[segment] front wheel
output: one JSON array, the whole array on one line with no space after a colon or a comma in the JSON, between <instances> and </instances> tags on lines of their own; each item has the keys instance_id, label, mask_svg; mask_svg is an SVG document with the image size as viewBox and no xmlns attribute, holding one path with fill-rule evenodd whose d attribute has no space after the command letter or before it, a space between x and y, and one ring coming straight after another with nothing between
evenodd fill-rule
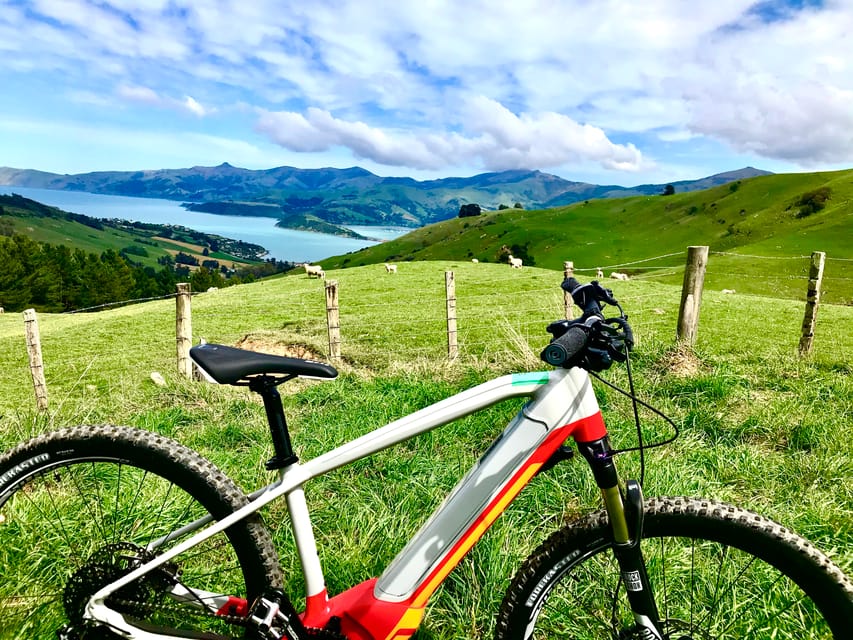
<instances>
[{"instance_id":1,"label":"front wheel","mask_svg":"<svg viewBox=\"0 0 853 640\"><path fill-rule=\"evenodd\" d=\"M772 639L785 640L848 638L853 617L853 585L834 564L808 542L766 518L723 503L687 498L659 498L646 501L642 548L666 640ZM630 640L647 638L637 630L612 550L612 538L604 511L557 531L530 556L514 578L504 599L497 622L496 639L508 640L551 638L586 640Z\"/></svg>"}]
</instances>

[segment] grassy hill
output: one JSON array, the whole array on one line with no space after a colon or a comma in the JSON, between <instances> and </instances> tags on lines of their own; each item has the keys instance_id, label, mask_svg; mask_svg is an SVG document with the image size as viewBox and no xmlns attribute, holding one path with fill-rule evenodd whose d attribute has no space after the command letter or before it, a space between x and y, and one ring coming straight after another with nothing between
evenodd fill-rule
<instances>
[{"instance_id":1,"label":"grassy hill","mask_svg":"<svg viewBox=\"0 0 853 640\"><path fill-rule=\"evenodd\" d=\"M690 245L709 245L712 252L706 283L710 288L801 297L808 270L808 258L813 251L825 251L832 262L827 266L825 288L828 299L838 302L853 301L853 290L844 285L853 278L853 171L760 176L701 191L670 195L592 200L564 207L531 211L514 209L486 212L477 217L452 219L421 228L397 239L356 252L321 261L329 269L376 263L421 260L472 260L495 262L501 259L504 246L525 259L525 263L560 271L565 260L573 261L576 268L593 272L597 266L672 283L680 283L685 248ZM804 215L805 205L798 204L805 195L828 188L830 196L822 210ZM630 263L672 253L676 256L639 264Z\"/></svg>"},{"instance_id":2,"label":"grassy hill","mask_svg":"<svg viewBox=\"0 0 853 640\"><path fill-rule=\"evenodd\" d=\"M684 429L676 443L648 453L645 493L701 495L729 500L770 515L813 540L853 573L853 424L853 335L836 329L853 324L853 307L822 306L813 360L801 361L794 356L804 305L786 300L705 291L697 346L693 354L672 349L680 287L646 280L611 284L633 321L639 342L632 361L639 395L674 417ZM333 382L291 382L281 387L297 453L306 459L391 420L500 373L546 368L535 356L548 340L543 327L562 313L559 272L538 268L512 270L500 264L475 264L464 260L404 263L394 275L375 265L327 272L327 278L339 281L344 362L336 363L342 375ZM20 315L0 314L0 449L6 449L27 436L67 424L120 423L153 430L195 447L247 488L271 480L262 463L271 456L262 405L247 390L179 380L175 374L175 304L169 299L95 314L38 316L51 410L44 415L35 413ZM311 482L306 488L331 594L378 573L517 410L521 402L510 401ZM581 461L572 460L537 478L457 569L429 609L421 640L490 638L494 614L513 571L530 549L568 518L595 508L600 498ZM302 275L273 278L193 297L194 338L322 359L327 352L322 282ZM630 406L617 393L595 383L617 447L630 446L635 442ZM445 360L444 271L455 271L461 358L453 364ZM280 549L285 575L300 576L283 508L274 506L266 515ZM670 434L669 426L644 412L647 441ZM628 475L639 473L637 457L626 453L618 462ZM604 377L625 386L624 370L613 368ZM164 373L168 385L156 387L148 377L152 370ZM299 601L299 587L287 589Z\"/></svg>"}]
</instances>

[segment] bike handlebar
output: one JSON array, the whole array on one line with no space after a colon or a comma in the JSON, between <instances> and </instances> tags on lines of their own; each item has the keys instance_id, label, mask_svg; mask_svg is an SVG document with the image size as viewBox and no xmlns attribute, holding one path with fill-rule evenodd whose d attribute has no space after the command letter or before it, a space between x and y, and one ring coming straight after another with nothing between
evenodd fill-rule
<instances>
[{"instance_id":1,"label":"bike handlebar","mask_svg":"<svg viewBox=\"0 0 853 640\"><path fill-rule=\"evenodd\" d=\"M554 336L551 342L540 354L541 359L553 366L570 367L577 366L593 372L608 368L614 360L624 361L633 345L633 335L624 313L610 290L605 288L597 280L583 285L572 277L564 280L560 287L571 295L576 305L583 309L583 315L578 320L561 320L550 324L546 330ZM605 319L602 312L601 303L612 305L619 309L619 317Z\"/></svg>"}]
</instances>

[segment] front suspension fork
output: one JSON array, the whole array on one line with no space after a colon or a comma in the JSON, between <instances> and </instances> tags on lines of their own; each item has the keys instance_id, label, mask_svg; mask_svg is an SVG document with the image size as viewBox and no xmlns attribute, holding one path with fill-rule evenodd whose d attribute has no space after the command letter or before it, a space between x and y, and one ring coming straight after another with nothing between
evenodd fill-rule
<instances>
[{"instance_id":1,"label":"front suspension fork","mask_svg":"<svg viewBox=\"0 0 853 640\"><path fill-rule=\"evenodd\" d=\"M578 448L591 467L597 484L600 488L611 526L614 542L613 551L620 568L621 577L636 623L635 629L642 638L650 640L665 640L659 624L659 613L648 575L640 544L642 537L644 513L642 491L638 482L632 479L626 482L624 496L620 487L609 438L605 437L591 442L578 442Z\"/></svg>"}]
</instances>

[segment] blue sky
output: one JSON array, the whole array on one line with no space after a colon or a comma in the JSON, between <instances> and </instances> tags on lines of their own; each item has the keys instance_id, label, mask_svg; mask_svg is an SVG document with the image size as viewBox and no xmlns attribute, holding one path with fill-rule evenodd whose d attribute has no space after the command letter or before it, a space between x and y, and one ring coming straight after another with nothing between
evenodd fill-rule
<instances>
[{"instance_id":1,"label":"blue sky","mask_svg":"<svg viewBox=\"0 0 853 640\"><path fill-rule=\"evenodd\" d=\"M572 180L625 186L696 178L749 165L781 173L853 168L853 3L849 0L706 0L519 0L503 3L492 0L100 0L0 0L0 165L66 173L106 170L137 170L230 164L255 169L286 165L306 168L362 166L379 175L425 179L518 168L538 169Z\"/></svg>"}]
</instances>

